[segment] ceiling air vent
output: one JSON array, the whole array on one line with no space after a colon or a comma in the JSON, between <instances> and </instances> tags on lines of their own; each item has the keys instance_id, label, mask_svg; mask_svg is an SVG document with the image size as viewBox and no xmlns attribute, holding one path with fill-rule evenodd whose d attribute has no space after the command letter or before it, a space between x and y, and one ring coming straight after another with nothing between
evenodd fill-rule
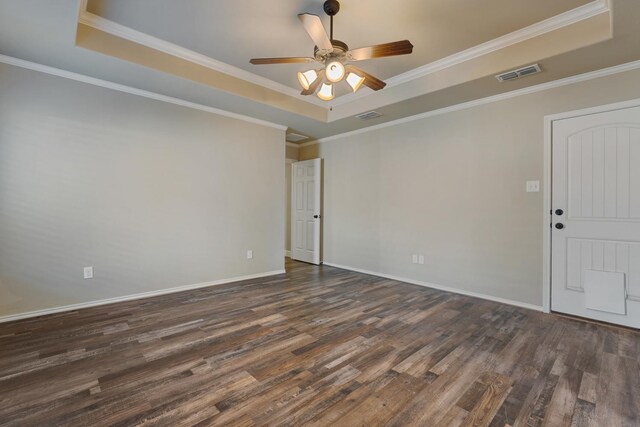
<instances>
[{"instance_id":1,"label":"ceiling air vent","mask_svg":"<svg viewBox=\"0 0 640 427\"><path fill-rule=\"evenodd\" d=\"M506 72L495 76L499 82L503 82L517 79L528 75L535 74L541 72L541 69L537 63L533 65L527 66L519 69Z\"/></svg>"},{"instance_id":2,"label":"ceiling air vent","mask_svg":"<svg viewBox=\"0 0 640 427\"><path fill-rule=\"evenodd\" d=\"M308 139L308 137L307 136L295 133L288 133L286 136L286 141L290 142L294 142L294 143L302 141Z\"/></svg>"},{"instance_id":3,"label":"ceiling air vent","mask_svg":"<svg viewBox=\"0 0 640 427\"><path fill-rule=\"evenodd\" d=\"M370 111L354 116L357 118L361 120L369 120L377 118L382 116L382 114L378 112L374 111Z\"/></svg>"}]
</instances>

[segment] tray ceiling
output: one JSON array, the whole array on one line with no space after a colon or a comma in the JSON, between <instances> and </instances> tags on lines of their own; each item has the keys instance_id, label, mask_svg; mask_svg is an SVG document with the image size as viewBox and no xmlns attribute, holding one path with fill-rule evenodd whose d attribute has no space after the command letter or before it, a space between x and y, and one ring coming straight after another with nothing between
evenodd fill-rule
<instances>
[{"instance_id":1,"label":"tray ceiling","mask_svg":"<svg viewBox=\"0 0 640 427\"><path fill-rule=\"evenodd\" d=\"M328 29L329 20L322 10L323 0L289 0L279 1L249 0L225 1L185 0L89 0L87 11L112 21L299 90L295 72L311 68L308 64L298 64L259 66L249 64L249 59L254 57L313 56L313 45L297 18L297 14L307 12L319 14ZM362 68L382 79L389 78L478 45L589 3L591 0L396 0L392 2L377 0L342 0L340 13L334 18L335 38L344 41L352 48L405 39L409 39L414 45L414 53L410 55L361 62Z\"/></svg>"},{"instance_id":2,"label":"tray ceiling","mask_svg":"<svg viewBox=\"0 0 640 427\"><path fill-rule=\"evenodd\" d=\"M306 55L311 43L295 17L301 11L321 14L322 0L234 1L193 0L88 0L88 12L84 12L85 0L0 1L0 62L64 76L74 72L77 80L89 82L99 78L108 88L117 85L132 93L143 91L176 100L275 123L312 138L324 138L456 105L622 64L618 69L637 69L640 57L637 24L640 20L640 4L635 0L595 0L591 2L574 0L396 0L392 11L383 9L380 0L342 0L342 10L336 19L336 36L354 47L408 37L416 46L415 55L364 62L363 68L388 80L388 87L376 93L365 87L356 94L338 97L327 104L313 97L300 96L294 77L292 66L256 67L247 63L251 56ZM539 62L543 72L515 81L500 84L493 76L497 73ZM353 117L370 109L382 113L382 117L365 121ZM178 50L165 49L169 44Z\"/></svg>"}]
</instances>

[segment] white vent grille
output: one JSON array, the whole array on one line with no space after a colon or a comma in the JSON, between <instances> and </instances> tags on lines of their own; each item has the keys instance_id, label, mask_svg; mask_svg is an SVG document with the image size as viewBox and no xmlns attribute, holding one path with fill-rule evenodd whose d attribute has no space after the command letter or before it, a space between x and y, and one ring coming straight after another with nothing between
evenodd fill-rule
<instances>
[{"instance_id":1,"label":"white vent grille","mask_svg":"<svg viewBox=\"0 0 640 427\"><path fill-rule=\"evenodd\" d=\"M523 77L541 72L541 68L538 64L534 64L529 66L523 67L519 69L506 72L495 76L498 81L502 82L514 80Z\"/></svg>"},{"instance_id":2,"label":"white vent grille","mask_svg":"<svg viewBox=\"0 0 640 427\"><path fill-rule=\"evenodd\" d=\"M294 143L302 141L308 139L308 137L307 136L295 133L288 133L286 136L286 141L290 142L294 142Z\"/></svg>"},{"instance_id":3,"label":"white vent grille","mask_svg":"<svg viewBox=\"0 0 640 427\"><path fill-rule=\"evenodd\" d=\"M361 120L369 120L377 118L382 116L382 114L378 112L374 111L370 111L354 116L357 118Z\"/></svg>"}]
</instances>

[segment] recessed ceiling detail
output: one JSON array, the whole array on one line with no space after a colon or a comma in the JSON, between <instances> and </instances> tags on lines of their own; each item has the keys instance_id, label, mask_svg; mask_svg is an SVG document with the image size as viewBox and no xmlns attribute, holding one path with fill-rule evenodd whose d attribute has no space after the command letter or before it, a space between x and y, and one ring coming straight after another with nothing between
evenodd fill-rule
<instances>
[{"instance_id":1,"label":"recessed ceiling detail","mask_svg":"<svg viewBox=\"0 0 640 427\"><path fill-rule=\"evenodd\" d=\"M343 0L340 19L351 24L339 27L339 37L359 45L405 35L422 41L412 55L363 62L363 66L385 80L377 79L349 62L331 68L348 84L335 85L327 72L327 64L318 69L308 66L315 56L285 57L310 50L305 28L294 16L302 12L316 12L319 1L306 0L306 6L299 6L297 2L283 3L283 11L266 6L264 1L176 3L168 0L138 0L134 8L129 0L91 0L79 11L76 45L196 82L303 117L326 123L348 118L372 108L378 109L491 76L499 71L556 56L611 38L611 21L608 0L567 0L560 3L553 0L479 0L458 11L455 2L445 3L401 0L390 9L383 0L372 0L366 9L356 8L354 0ZM271 67L255 67L238 57L245 51L273 49L277 56L282 51L284 58L305 58L304 60ZM230 25L240 24L229 36L235 43L221 43L211 31L222 31ZM345 57L358 58L362 55L376 57L376 49L351 50L344 46ZM211 15L206 22L200 19L211 6L219 17L217 25L211 25ZM467 28L477 27L474 45L468 31L460 32L453 23L462 23ZM499 10L498 16L488 16L486 20L473 19L482 10ZM420 34L426 28L439 28L440 33ZM268 42L281 33L284 37L280 43ZM338 41L327 35L333 51ZM212 52L215 47L215 59L200 52ZM261 25L248 26L254 17ZM390 13L374 16L380 8ZM235 22L235 16L242 16L241 22ZM375 91L388 83L384 91ZM416 67L416 61L427 61ZM249 36L245 45L242 38Z\"/></svg>"},{"instance_id":2,"label":"recessed ceiling detail","mask_svg":"<svg viewBox=\"0 0 640 427\"><path fill-rule=\"evenodd\" d=\"M409 38L415 46L411 55L360 62L358 66L387 83L384 90L374 91L363 84L355 94L345 82L334 85L334 99L324 102L316 96L301 96L297 72L311 70L310 63L263 66L248 64L248 58L264 56L313 56L313 47L297 16L300 12L320 15L324 28L329 29L329 19L322 9L323 0L289 0L276 3L254 0L209 2L198 0L88 0L79 11L77 2L36 0L25 2L0 2L0 54L201 106L226 111L285 126L312 139L320 139L462 104L640 60L640 46L636 41L640 10L639 2L623 0L598 1L582 0L451 0L396 0L389 8L387 0L342 0L333 38L346 41L352 48ZM501 85L496 79L495 74L537 63L545 71ZM373 121L355 120L355 115L374 110L384 115ZM42 42L42 33L47 33L47 43Z\"/></svg>"},{"instance_id":3,"label":"recessed ceiling detail","mask_svg":"<svg viewBox=\"0 0 640 427\"><path fill-rule=\"evenodd\" d=\"M309 139L309 137L304 135L291 132L290 132L286 134L286 141L291 142L297 143L303 141L307 139Z\"/></svg>"}]
</instances>

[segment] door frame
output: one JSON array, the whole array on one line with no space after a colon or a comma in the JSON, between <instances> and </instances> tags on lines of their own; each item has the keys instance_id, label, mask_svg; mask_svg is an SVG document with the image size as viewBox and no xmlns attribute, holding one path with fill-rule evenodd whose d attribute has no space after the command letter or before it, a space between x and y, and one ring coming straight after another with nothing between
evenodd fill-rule
<instances>
[{"instance_id":1,"label":"door frame","mask_svg":"<svg viewBox=\"0 0 640 427\"><path fill-rule=\"evenodd\" d=\"M324 159L320 157L301 160L294 160L291 164L291 186L290 190L291 198L291 208L290 212L291 218L290 231L291 229L290 244L291 249L290 252L290 256L293 260L294 232L293 230L294 226L294 221L295 207L293 202L294 166L297 163L315 160L319 160L320 166L320 178L319 217L318 219L319 223L318 250L319 262L317 265L323 265L324 245L323 239L324 229Z\"/></svg>"},{"instance_id":2,"label":"door frame","mask_svg":"<svg viewBox=\"0 0 640 427\"><path fill-rule=\"evenodd\" d=\"M286 190L288 191L288 195L285 196L285 226L287 226L286 219L287 213L289 216L288 231L290 235L292 229L291 224L291 217L293 210L291 206L288 212L286 212L286 197L291 198L292 194L292 173L290 173L288 179L289 177L289 186ZM285 248L284 252L284 256L291 258L292 251L291 250L292 237L290 236L289 245L290 251ZM285 158L285 170L287 164L290 165L300 160L289 158ZM291 171L293 168L291 165ZM286 230L285 232L285 238L286 236Z\"/></svg>"},{"instance_id":3,"label":"door frame","mask_svg":"<svg viewBox=\"0 0 640 427\"><path fill-rule=\"evenodd\" d=\"M640 107L640 98L631 100L555 114L544 116L544 156L543 179L542 191L543 195L543 221L542 225L543 245L542 281L543 287L543 312L547 313L551 313L551 292L552 282L551 278L552 260L552 251L551 247L552 231L551 225L552 221L551 209L552 193L552 156L553 122L559 120L636 107Z\"/></svg>"}]
</instances>

